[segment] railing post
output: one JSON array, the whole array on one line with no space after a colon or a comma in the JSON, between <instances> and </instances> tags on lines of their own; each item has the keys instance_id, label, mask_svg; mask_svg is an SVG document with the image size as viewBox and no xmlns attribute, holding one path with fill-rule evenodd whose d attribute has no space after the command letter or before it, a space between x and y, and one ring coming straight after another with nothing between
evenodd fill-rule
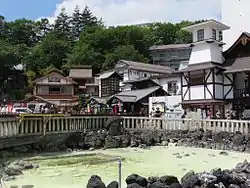
<instances>
[{"instance_id":1,"label":"railing post","mask_svg":"<svg viewBox=\"0 0 250 188\"><path fill-rule=\"evenodd\" d=\"M119 188L121 188L121 184L122 180L121 182L122 172L122 168L121 170L122 165L122 161L120 157L119 156L118 163L118 175L119 181L118 179L119 184Z\"/></svg>"}]
</instances>

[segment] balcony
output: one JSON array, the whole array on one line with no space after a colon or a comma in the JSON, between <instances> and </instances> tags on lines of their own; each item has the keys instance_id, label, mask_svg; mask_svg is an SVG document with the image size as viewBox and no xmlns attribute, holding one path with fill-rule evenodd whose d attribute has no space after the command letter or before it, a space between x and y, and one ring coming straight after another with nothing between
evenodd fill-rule
<instances>
[{"instance_id":1,"label":"balcony","mask_svg":"<svg viewBox=\"0 0 250 188\"><path fill-rule=\"evenodd\" d=\"M95 77L91 79L86 81L85 86L98 86L99 84L97 77Z\"/></svg>"},{"instance_id":2,"label":"balcony","mask_svg":"<svg viewBox=\"0 0 250 188\"><path fill-rule=\"evenodd\" d=\"M250 88L245 88L241 89L235 89L234 92L234 98L250 98Z\"/></svg>"}]
</instances>

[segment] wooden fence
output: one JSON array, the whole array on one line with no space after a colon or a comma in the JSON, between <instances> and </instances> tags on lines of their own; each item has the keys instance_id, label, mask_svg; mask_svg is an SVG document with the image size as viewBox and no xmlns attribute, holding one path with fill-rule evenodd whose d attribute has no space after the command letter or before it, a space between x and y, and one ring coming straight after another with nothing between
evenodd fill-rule
<instances>
[{"instance_id":1,"label":"wooden fence","mask_svg":"<svg viewBox=\"0 0 250 188\"><path fill-rule=\"evenodd\" d=\"M18 118L12 118L0 119L0 138L18 137L23 136L35 135L58 134L63 133L82 132L88 130L96 130L105 129L104 125L110 116L65 116L61 117L47 116L40 117L36 117ZM219 132L223 131L230 132L240 132L244 134L248 134L249 132L250 121L234 120L223 120L205 119L201 120L183 119L178 119L170 120L160 118L138 117L123 117L123 126L128 130L159 130L163 131L168 130L198 130L196 129L210 130L214 132Z\"/></svg>"}]
</instances>

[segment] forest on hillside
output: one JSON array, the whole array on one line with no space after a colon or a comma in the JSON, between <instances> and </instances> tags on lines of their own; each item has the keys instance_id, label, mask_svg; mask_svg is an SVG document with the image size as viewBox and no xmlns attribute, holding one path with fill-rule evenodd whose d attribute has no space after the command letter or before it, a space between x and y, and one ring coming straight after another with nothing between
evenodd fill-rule
<instances>
[{"instance_id":1,"label":"forest on hillside","mask_svg":"<svg viewBox=\"0 0 250 188\"><path fill-rule=\"evenodd\" d=\"M48 19L43 19L36 21L21 18L14 21L6 21L4 15L0 15L0 86L8 79L9 73L15 65L22 64L26 67L25 72L30 86L34 79L45 74L48 69L56 68L67 72L72 65L91 65L96 70L100 71L112 68L115 63L120 59L138 61L148 63L150 59L148 50L150 46L163 44L186 43L191 42L191 35L180 28L194 23L188 21L184 21L175 24L169 23L152 23L145 27L137 25L110 27L105 26L102 19L97 17L91 12L90 8L86 6L84 10L80 10L77 6L72 15L67 15L63 8L53 24L49 23Z\"/></svg>"}]
</instances>

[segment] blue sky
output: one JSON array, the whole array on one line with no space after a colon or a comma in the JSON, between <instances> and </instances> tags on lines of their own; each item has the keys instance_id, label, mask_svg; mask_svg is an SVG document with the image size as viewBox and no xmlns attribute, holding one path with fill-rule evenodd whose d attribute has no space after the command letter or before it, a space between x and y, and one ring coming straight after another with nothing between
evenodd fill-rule
<instances>
[{"instance_id":1,"label":"blue sky","mask_svg":"<svg viewBox=\"0 0 250 188\"><path fill-rule=\"evenodd\" d=\"M87 4L91 10L98 18L102 18L106 25L117 25L136 24L160 21L167 22L178 22L184 20L194 20L214 18L220 20L220 13L221 11L220 0L1 0L0 11L0 15L3 15L8 21L20 18L25 18L34 20L43 17L48 17L49 20L53 21L62 8L66 8L67 13L71 14L76 6L77 4L82 10ZM197 10L196 7L200 7Z\"/></svg>"},{"instance_id":2,"label":"blue sky","mask_svg":"<svg viewBox=\"0 0 250 188\"><path fill-rule=\"evenodd\" d=\"M44 17L51 16L55 10L56 8L56 4L60 3L62 1L60 0L1 0L0 10L0 14L4 16L8 20L13 20L24 17L29 19L33 19L34 20L40 17Z\"/></svg>"}]
</instances>

